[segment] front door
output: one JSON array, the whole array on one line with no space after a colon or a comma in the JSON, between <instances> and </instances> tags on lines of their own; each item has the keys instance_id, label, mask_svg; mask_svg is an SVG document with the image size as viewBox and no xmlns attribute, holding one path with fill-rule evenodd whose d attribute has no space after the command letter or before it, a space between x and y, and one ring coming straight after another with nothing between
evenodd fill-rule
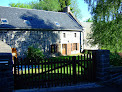
<instances>
[{"instance_id":1,"label":"front door","mask_svg":"<svg viewBox=\"0 0 122 92\"><path fill-rule=\"evenodd\" d=\"M62 44L62 55L67 55L67 44Z\"/></svg>"}]
</instances>

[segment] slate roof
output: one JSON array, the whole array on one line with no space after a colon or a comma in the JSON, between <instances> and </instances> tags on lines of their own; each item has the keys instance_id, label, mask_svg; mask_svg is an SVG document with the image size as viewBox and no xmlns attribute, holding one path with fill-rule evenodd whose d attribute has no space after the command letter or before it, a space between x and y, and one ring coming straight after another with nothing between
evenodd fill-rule
<instances>
[{"instance_id":1,"label":"slate roof","mask_svg":"<svg viewBox=\"0 0 122 92\"><path fill-rule=\"evenodd\" d=\"M72 30L70 31L75 30L80 31L82 30L82 26L77 22L76 21L70 14L63 12L46 11L42 10L30 9L18 8L12 7L8 7L0 6L0 19L2 18L6 18L8 20L9 24L0 24L0 29L35 29L56 30ZM24 20L28 20L30 22L26 23L24 22ZM60 26L56 26L56 22L60 24Z\"/></svg>"}]
</instances>

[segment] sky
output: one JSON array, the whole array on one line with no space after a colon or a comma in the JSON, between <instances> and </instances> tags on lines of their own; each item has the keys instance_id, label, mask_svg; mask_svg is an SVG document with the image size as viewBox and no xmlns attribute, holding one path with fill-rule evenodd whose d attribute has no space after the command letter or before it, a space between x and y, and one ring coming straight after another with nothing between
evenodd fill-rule
<instances>
[{"instance_id":1,"label":"sky","mask_svg":"<svg viewBox=\"0 0 122 92\"><path fill-rule=\"evenodd\" d=\"M81 13L82 19L77 19L82 22L90 18L91 18L90 11L88 11L88 5L83 1L85 0L78 0L78 6L81 11ZM33 1L39 1L37 0L0 0L0 6L9 6L9 3L19 3L17 2L21 3L25 3Z\"/></svg>"}]
</instances>

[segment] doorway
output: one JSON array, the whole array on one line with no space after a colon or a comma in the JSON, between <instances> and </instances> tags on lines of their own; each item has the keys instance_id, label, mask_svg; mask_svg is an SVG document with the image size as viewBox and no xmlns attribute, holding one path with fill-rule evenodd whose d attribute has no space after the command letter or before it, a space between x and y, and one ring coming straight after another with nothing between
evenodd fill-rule
<instances>
[{"instance_id":1,"label":"doorway","mask_svg":"<svg viewBox=\"0 0 122 92\"><path fill-rule=\"evenodd\" d=\"M67 44L62 44L62 55L67 55Z\"/></svg>"}]
</instances>

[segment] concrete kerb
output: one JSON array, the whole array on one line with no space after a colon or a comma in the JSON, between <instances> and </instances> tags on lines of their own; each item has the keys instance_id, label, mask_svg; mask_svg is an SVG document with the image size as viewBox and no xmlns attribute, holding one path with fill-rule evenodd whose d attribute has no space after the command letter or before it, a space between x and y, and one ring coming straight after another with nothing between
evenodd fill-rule
<instances>
[{"instance_id":1,"label":"concrete kerb","mask_svg":"<svg viewBox=\"0 0 122 92\"><path fill-rule=\"evenodd\" d=\"M12 91L15 92L53 92L64 91L68 91L78 89L83 89L92 88L101 87L105 87L103 86L98 84L94 82L94 83L81 84L72 86L56 87L48 88L42 88L38 89L40 88L28 89L24 89Z\"/></svg>"}]
</instances>

